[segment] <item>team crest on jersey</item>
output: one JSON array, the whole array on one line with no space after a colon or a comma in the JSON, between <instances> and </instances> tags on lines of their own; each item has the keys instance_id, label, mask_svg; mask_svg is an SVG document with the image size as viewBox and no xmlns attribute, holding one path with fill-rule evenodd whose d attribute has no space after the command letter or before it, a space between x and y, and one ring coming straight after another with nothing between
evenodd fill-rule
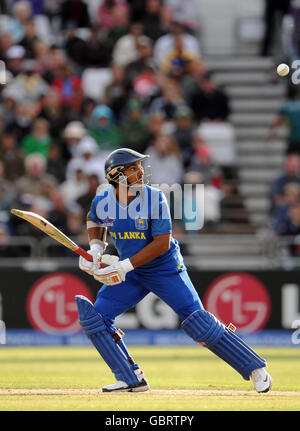
<instances>
[{"instance_id":1,"label":"team crest on jersey","mask_svg":"<svg viewBox=\"0 0 300 431\"><path fill-rule=\"evenodd\" d=\"M143 217L141 217L137 216L136 218L135 216L135 225L136 229L141 230L147 230L148 228L148 222L147 218Z\"/></svg>"},{"instance_id":2,"label":"team crest on jersey","mask_svg":"<svg viewBox=\"0 0 300 431\"><path fill-rule=\"evenodd\" d=\"M114 221L115 220L108 217L107 218L103 220L104 221L102 222L108 226L113 226Z\"/></svg>"}]
</instances>

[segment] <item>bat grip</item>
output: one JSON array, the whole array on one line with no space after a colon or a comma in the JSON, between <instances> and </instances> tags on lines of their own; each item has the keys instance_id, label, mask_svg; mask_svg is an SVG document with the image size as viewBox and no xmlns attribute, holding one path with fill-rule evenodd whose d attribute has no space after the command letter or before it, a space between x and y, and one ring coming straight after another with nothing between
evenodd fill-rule
<instances>
[{"instance_id":1,"label":"bat grip","mask_svg":"<svg viewBox=\"0 0 300 431\"><path fill-rule=\"evenodd\" d=\"M74 250L74 251L85 259L91 262L93 262L93 256L90 254L85 250L80 247L78 249ZM99 268L103 268L105 267L103 263L99 263Z\"/></svg>"}]
</instances>

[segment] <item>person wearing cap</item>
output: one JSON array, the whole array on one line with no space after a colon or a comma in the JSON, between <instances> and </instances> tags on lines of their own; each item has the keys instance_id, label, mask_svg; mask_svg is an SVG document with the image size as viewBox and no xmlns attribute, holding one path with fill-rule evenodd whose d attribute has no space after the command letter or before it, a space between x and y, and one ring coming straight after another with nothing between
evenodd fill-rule
<instances>
[{"instance_id":1,"label":"person wearing cap","mask_svg":"<svg viewBox=\"0 0 300 431\"><path fill-rule=\"evenodd\" d=\"M12 73L13 77L17 76L21 71L22 70L22 66L23 60L25 56L25 49L20 45L13 45L7 50L6 55L7 64L6 65L7 69Z\"/></svg>"},{"instance_id":2,"label":"person wearing cap","mask_svg":"<svg viewBox=\"0 0 300 431\"><path fill-rule=\"evenodd\" d=\"M62 134L62 137L64 141L64 150L63 155L67 162L72 157L76 156L79 142L87 135L87 131L82 122L78 121L72 121L67 124Z\"/></svg>"},{"instance_id":3,"label":"person wearing cap","mask_svg":"<svg viewBox=\"0 0 300 431\"><path fill-rule=\"evenodd\" d=\"M257 392L267 392L271 389L272 379L265 369L266 361L262 358L234 333L233 325L227 327L212 314L205 310L185 266L178 242L172 235L172 224L166 197L160 189L147 185L143 164L150 156L126 148L121 148L110 153L105 162L105 175L109 184L105 187L101 188L93 199L87 215L87 229L92 262L80 257L79 267L102 284L94 304L83 295L76 295L76 300L80 324L83 330L115 376L116 382L102 387L104 393L121 392L141 392L149 390L149 385L144 373L130 354L123 340L124 332L114 326L115 318L136 305L151 292L160 298L176 312L182 321L181 327L194 341L203 345L233 368L246 380L252 379ZM105 255L107 230L110 233L119 256Z\"/></svg>"},{"instance_id":4,"label":"person wearing cap","mask_svg":"<svg viewBox=\"0 0 300 431\"><path fill-rule=\"evenodd\" d=\"M117 126L115 123L115 117L113 112L111 108L105 105L97 105L94 109L91 116L91 125L89 128L89 135L93 137L97 143L99 147L102 152L106 152L120 147L121 141L121 135Z\"/></svg>"}]
</instances>

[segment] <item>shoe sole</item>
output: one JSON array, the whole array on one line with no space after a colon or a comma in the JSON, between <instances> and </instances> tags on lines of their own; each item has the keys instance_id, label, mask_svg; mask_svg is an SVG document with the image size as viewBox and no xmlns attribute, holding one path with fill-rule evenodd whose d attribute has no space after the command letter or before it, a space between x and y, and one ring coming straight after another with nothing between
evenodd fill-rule
<instances>
[{"instance_id":1,"label":"shoe sole","mask_svg":"<svg viewBox=\"0 0 300 431\"><path fill-rule=\"evenodd\" d=\"M115 392L142 392L147 391L150 389L149 385L145 384L147 385L142 385L134 387L123 388L110 390L105 388L102 389L102 392L110 392L108 393Z\"/></svg>"}]
</instances>

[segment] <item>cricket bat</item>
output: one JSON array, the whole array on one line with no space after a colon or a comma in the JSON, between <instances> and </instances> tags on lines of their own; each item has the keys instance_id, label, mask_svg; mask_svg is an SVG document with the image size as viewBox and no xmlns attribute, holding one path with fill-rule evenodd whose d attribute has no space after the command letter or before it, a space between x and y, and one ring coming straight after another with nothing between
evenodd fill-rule
<instances>
[{"instance_id":1,"label":"cricket bat","mask_svg":"<svg viewBox=\"0 0 300 431\"><path fill-rule=\"evenodd\" d=\"M44 232L55 240L92 263L93 257L85 250L80 247L73 241L67 236L47 220L41 216L33 212L24 211L17 209L11 209L11 213L25 220ZM103 264L99 262L99 268L104 268Z\"/></svg>"}]
</instances>

